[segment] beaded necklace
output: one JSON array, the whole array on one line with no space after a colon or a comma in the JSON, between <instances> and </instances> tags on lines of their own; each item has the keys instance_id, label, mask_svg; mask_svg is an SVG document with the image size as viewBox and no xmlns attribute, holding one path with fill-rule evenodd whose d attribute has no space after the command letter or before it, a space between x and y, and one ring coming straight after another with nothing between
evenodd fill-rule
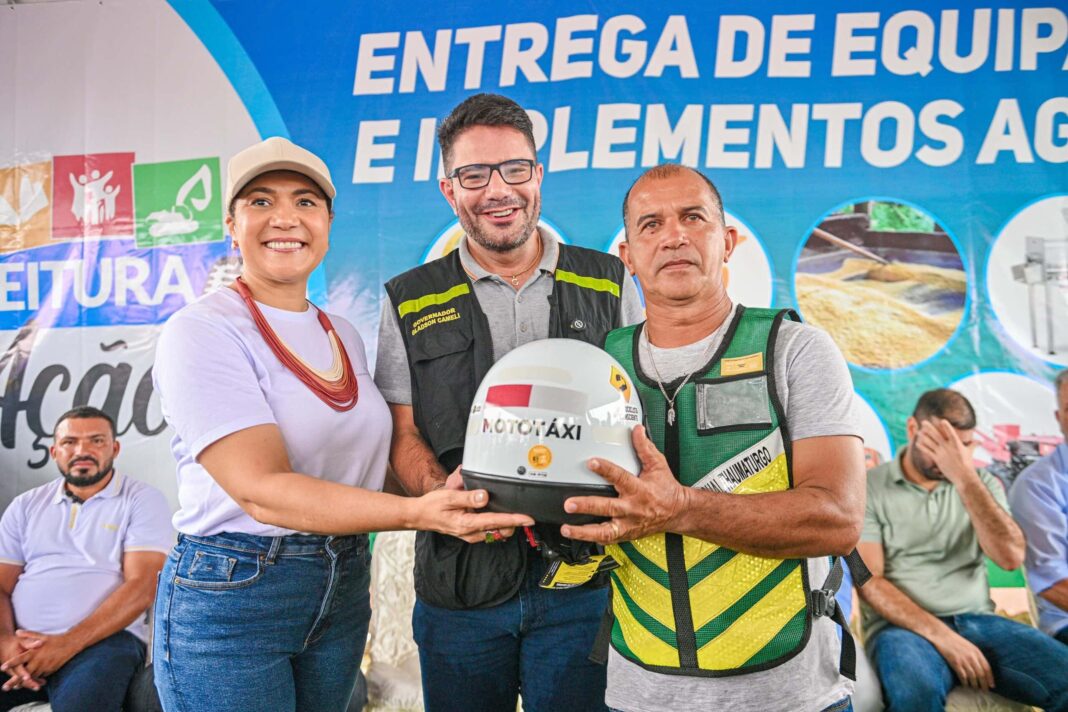
<instances>
[{"instance_id":1,"label":"beaded necklace","mask_svg":"<svg viewBox=\"0 0 1068 712\"><path fill-rule=\"evenodd\" d=\"M313 367L309 364L276 334L254 300L250 290L242 278L238 277L234 284L238 292L246 304L264 340L279 360L284 365L318 397L334 410L341 412L352 409L357 404L359 392L358 382L346 350L326 313L312 305L318 311L318 321L328 336L332 353L331 369L324 371Z\"/></svg>"}]
</instances>

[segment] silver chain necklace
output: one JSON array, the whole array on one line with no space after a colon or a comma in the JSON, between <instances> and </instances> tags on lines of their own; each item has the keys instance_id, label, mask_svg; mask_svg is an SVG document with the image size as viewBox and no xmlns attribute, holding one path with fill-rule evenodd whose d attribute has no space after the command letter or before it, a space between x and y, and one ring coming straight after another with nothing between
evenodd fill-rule
<instances>
[{"instance_id":1,"label":"silver chain necklace","mask_svg":"<svg viewBox=\"0 0 1068 712\"><path fill-rule=\"evenodd\" d=\"M649 360L655 374L655 379L658 387L668 404L667 421L669 426L673 426L676 419L675 402L682 389L690 380L705 364L710 353L712 345L717 341L712 337L701 356L698 367L687 374L671 396L669 396L663 384L663 379L659 371L654 358L651 343L646 332L646 338L644 342Z\"/></svg>"}]
</instances>

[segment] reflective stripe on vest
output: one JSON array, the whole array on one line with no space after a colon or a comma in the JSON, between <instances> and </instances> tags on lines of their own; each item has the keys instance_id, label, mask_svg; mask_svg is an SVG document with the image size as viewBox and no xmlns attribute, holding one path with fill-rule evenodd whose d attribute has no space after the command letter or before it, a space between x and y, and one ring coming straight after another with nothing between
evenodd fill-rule
<instances>
[{"instance_id":1,"label":"reflective stripe on vest","mask_svg":"<svg viewBox=\"0 0 1068 712\"><path fill-rule=\"evenodd\" d=\"M411 313L417 313L431 306L439 306L447 303L460 296L471 293L471 289L468 283L460 283L443 292L424 295L416 299L406 300L397 306L398 315L401 319Z\"/></svg>"},{"instance_id":2,"label":"reflective stripe on vest","mask_svg":"<svg viewBox=\"0 0 1068 712\"><path fill-rule=\"evenodd\" d=\"M695 538L668 533L655 535L607 548L622 566L612 573L614 625L611 644L623 656L647 668L668 673L701 676L724 676L764 670L784 662L805 647L810 630L807 571L804 559L781 560L750 556ZM606 348L629 371L645 405L650 437L666 456L677 478L686 486L737 494L783 491L791 488L789 438L775 391L773 364L775 334L784 312L740 307L721 345L707 366L683 387L676 400L677 424L666 424L666 402L656 382L636 366L637 326L618 330L609 335ZM669 393L678 385L664 383Z\"/></svg>"},{"instance_id":3,"label":"reflective stripe on vest","mask_svg":"<svg viewBox=\"0 0 1068 712\"><path fill-rule=\"evenodd\" d=\"M619 299L621 296L620 285L611 280L579 275L573 272L557 269L554 273L554 278L559 282L567 282L583 288L610 293Z\"/></svg>"}]
</instances>

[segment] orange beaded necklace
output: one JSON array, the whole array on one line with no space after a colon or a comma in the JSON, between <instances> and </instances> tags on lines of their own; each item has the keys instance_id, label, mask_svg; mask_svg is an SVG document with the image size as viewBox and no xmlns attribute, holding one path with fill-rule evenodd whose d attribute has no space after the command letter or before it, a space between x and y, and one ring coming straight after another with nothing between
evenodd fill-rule
<instances>
[{"instance_id":1,"label":"orange beaded necklace","mask_svg":"<svg viewBox=\"0 0 1068 712\"><path fill-rule=\"evenodd\" d=\"M318 320L329 338L333 355L330 370L324 371L314 368L302 358L277 335L257 305L247 285L239 276L235 282L236 289L246 304L264 340L279 360L318 397L334 410L341 412L352 409L358 401L359 387L351 362L343 344L326 313L316 307L318 314Z\"/></svg>"}]
</instances>

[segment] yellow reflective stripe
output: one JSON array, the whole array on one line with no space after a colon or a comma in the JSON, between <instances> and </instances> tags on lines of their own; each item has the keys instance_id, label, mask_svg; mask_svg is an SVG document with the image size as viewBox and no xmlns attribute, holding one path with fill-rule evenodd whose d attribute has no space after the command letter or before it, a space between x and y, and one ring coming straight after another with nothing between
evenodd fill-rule
<instances>
[{"instance_id":1,"label":"yellow reflective stripe","mask_svg":"<svg viewBox=\"0 0 1068 712\"><path fill-rule=\"evenodd\" d=\"M654 564L666 572L668 567L667 563L665 538L663 534L654 534L631 542L632 545L644 556Z\"/></svg>"},{"instance_id":2,"label":"yellow reflective stripe","mask_svg":"<svg viewBox=\"0 0 1068 712\"><path fill-rule=\"evenodd\" d=\"M762 599L726 630L698 651L698 666L704 669L722 670L738 668L766 646L807 603L802 588L801 568L797 567Z\"/></svg>"},{"instance_id":3,"label":"yellow reflective stripe","mask_svg":"<svg viewBox=\"0 0 1068 712\"><path fill-rule=\"evenodd\" d=\"M675 631L675 624L670 591L658 582L648 577L617 547L613 547L611 554L621 565L615 572L633 601L648 615L670 630Z\"/></svg>"},{"instance_id":4,"label":"yellow reflective stripe","mask_svg":"<svg viewBox=\"0 0 1068 712\"><path fill-rule=\"evenodd\" d=\"M616 602L620 601L620 595L614 591L613 614L626 644L632 652L640 658L643 663L647 664L672 667L676 668L680 666L678 651L648 631L634 618L625 604Z\"/></svg>"},{"instance_id":5,"label":"yellow reflective stripe","mask_svg":"<svg viewBox=\"0 0 1068 712\"><path fill-rule=\"evenodd\" d=\"M691 610L693 615L694 628L699 629L732 606L783 562L779 559L762 558L744 554L739 554L690 589Z\"/></svg>"},{"instance_id":6,"label":"yellow reflective stripe","mask_svg":"<svg viewBox=\"0 0 1068 712\"><path fill-rule=\"evenodd\" d=\"M457 297L470 293L470 287L466 282L455 286L444 292L425 295L416 299L408 300L399 304L397 308L399 317L402 318L411 313L417 313L428 307L441 305L446 303Z\"/></svg>"},{"instance_id":7,"label":"yellow reflective stripe","mask_svg":"<svg viewBox=\"0 0 1068 712\"><path fill-rule=\"evenodd\" d=\"M732 495L784 491L789 489L789 480L785 452L776 457L767 467L743 481L733 490Z\"/></svg>"},{"instance_id":8,"label":"yellow reflective stripe","mask_svg":"<svg viewBox=\"0 0 1068 712\"><path fill-rule=\"evenodd\" d=\"M720 548L720 546L694 537L684 536L683 541L684 561L686 562L688 570L714 552Z\"/></svg>"},{"instance_id":9,"label":"yellow reflective stripe","mask_svg":"<svg viewBox=\"0 0 1068 712\"><path fill-rule=\"evenodd\" d=\"M557 269L555 272L555 280L570 283L580 287L610 293L619 299L620 295L620 289L618 284L609 279L606 279L583 276L565 270Z\"/></svg>"}]
</instances>

